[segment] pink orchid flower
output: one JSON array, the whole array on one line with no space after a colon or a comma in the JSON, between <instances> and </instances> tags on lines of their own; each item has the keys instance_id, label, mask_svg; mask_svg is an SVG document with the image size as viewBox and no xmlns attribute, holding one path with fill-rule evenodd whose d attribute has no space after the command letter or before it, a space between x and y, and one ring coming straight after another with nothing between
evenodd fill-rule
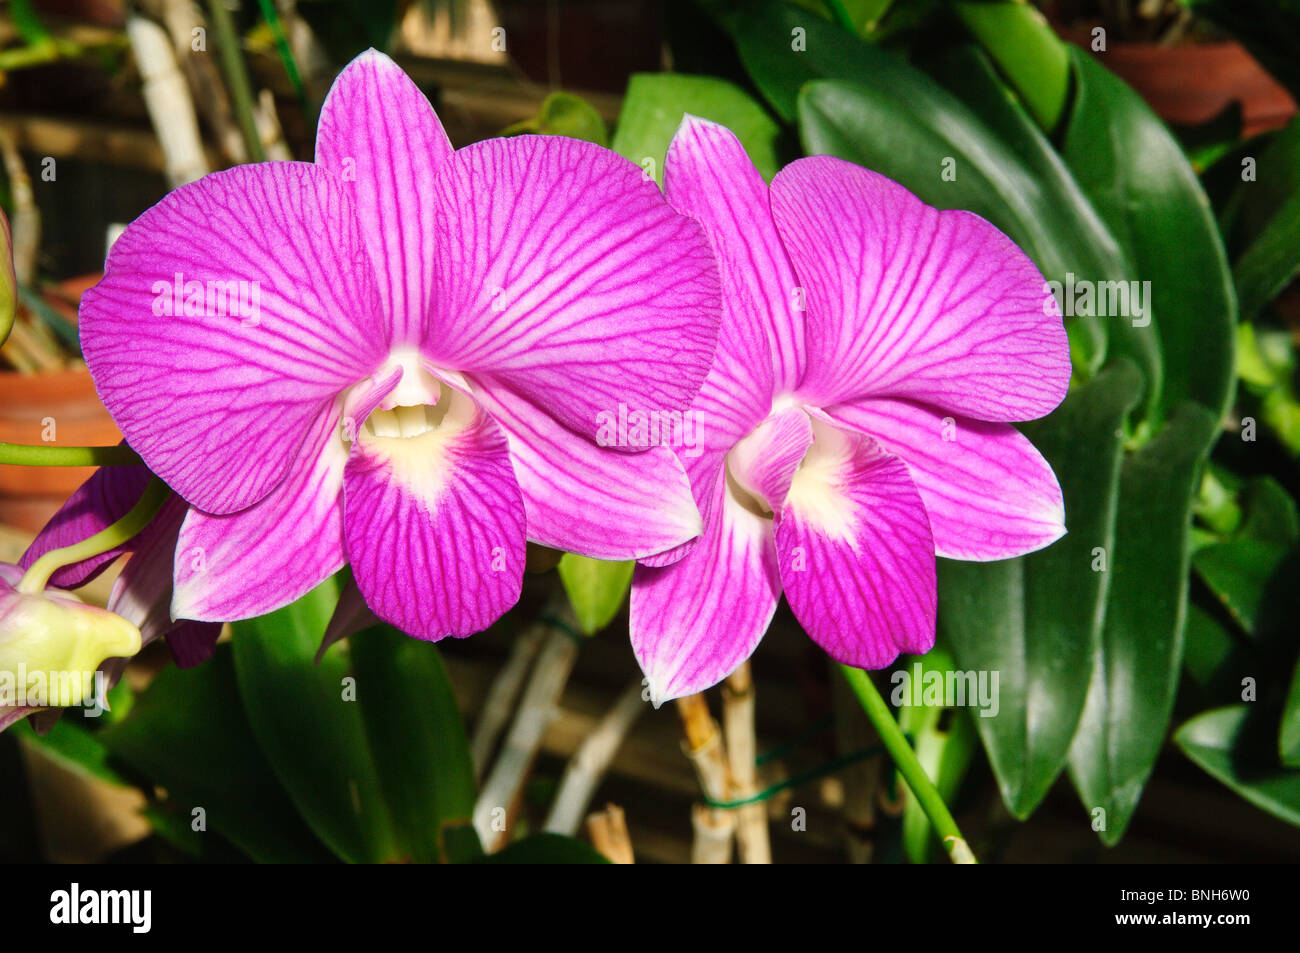
<instances>
[{"instance_id":1,"label":"pink orchid flower","mask_svg":"<svg viewBox=\"0 0 1300 953\"><path fill-rule=\"evenodd\" d=\"M881 669L903 652L927 652L935 637L936 555L969 560L1004 559L1044 547L1065 533L1061 489L1045 460L1010 423L1044 416L1063 400L1070 375L1067 341L1059 314L1036 267L1007 237L975 214L932 209L895 182L830 156L796 160L766 186L734 135L720 126L688 116L673 140L664 167L669 203L704 224L722 272L724 316L715 363L693 406L705 444L697 457L683 457L706 525L702 537L671 554L680 560L644 559L633 577L631 639L656 704L715 685L750 655L767 629L783 591L799 624L836 660L853 666Z\"/></svg>"},{"instance_id":2,"label":"pink orchid flower","mask_svg":"<svg viewBox=\"0 0 1300 953\"><path fill-rule=\"evenodd\" d=\"M485 628L518 600L526 540L601 558L634 558L664 551L699 535L701 523L683 467L668 447L603 448L595 442L598 416L621 405L680 411L689 405L709 369L720 320L718 273L700 225L673 210L637 166L593 144L542 135L490 140L453 151L429 101L390 59L369 50L340 73L321 111L315 163L266 163L233 168L178 189L130 225L111 250L104 279L84 296L80 313L83 350L99 392L131 446L190 506L176 542L173 618L232 620L264 614L296 599L349 562L365 601L378 616L417 638L463 636Z\"/></svg>"}]
</instances>

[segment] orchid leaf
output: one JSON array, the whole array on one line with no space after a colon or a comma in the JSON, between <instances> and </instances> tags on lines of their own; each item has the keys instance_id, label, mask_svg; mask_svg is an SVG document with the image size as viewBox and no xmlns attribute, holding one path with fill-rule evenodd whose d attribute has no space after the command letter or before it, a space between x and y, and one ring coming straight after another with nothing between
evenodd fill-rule
<instances>
[{"instance_id":1,"label":"orchid leaf","mask_svg":"<svg viewBox=\"0 0 1300 953\"><path fill-rule=\"evenodd\" d=\"M634 561L604 561L566 552L558 563L558 573L580 627L588 635L594 634L608 625L621 606L629 590L635 565Z\"/></svg>"},{"instance_id":2,"label":"orchid leaf","mask_svg":"<svg viewBox=\"0 0 1300 953\"><path fill-rule=\"evenodd\" d=\"M668 147L684 115L689 114L725 125L737 136L761 174L769 182L781 166L777 154L778 125L756 101L732 83L712 77L667 73L654 74L636 74L631 77L612 144L614 151L638 164L661 185L664 161Z\"/></svg>"},{"instance_id":3,"label":"orchid leaf","mask_svg":"<svg viewBox=\"0 0 1300 953\"><path fill-rule=\"evenodd\" d=\"M1273 542L1244 538L1206 546L1198 550L1192 560L1195 570L1247 634L1256 633L1259 616L1271 579L1288 554L1290 547Z\"/></svg>"},{"instance_id":4,"label":"orchid leaf","mask_svg":"<svg viewBox=\"0 0 1300 953\"><path fill-rule=\"evenodd\" d=\"M476 790L466 731L447 672L435 643L414 639L384 624L349 637L351 656L357 684L357 696L381 785L403 847L416 862L442 862L453 858L445 836L448 828L465 827L474 836L471 820Z\"/></svg>"},{"instance_id":5,"label":"orchid leaf","mask_svg":"<svg viewBox=\"0 0 1300 953\"><path fill-rule=\"evenodd\" d=\"M164 668L137 700L129 716L94 735L113 756L167 791L167 800L180 805L192 828L196 809L201 808L203 822L259 863L306 863L331 859L328 853L304 823L258 746L241 704L230 647L221 644L212 660L193 669Z\"/></svg>"},{"instance_id":6,"label":"orchid leaf","mask_svg":"<svg viewBox=\"0 0 1300 953\"><path fill-rule=\"evenodd\" d=\"M995 716L973 718L1007 806L1014 816L1025 819L1039 805L1064 767L1087 694L1093 656L1100 639L1109 576L1099 569L1098 557L1113 547L1122 454L1119 435L1141 392L1141 376L1130 362L1120 362L1069 394L1059 409L1027 431L1059 477L1065 501L1067 535L1043 550L1018 559L984 563L941 561L939 627L961 670L999 672L999 710Z\"/></svg>"},{"instance_id":7,"label":"orchid leaf","mask_svg":"<svg viewBox=\"0 0 1300 953\"><path fill-rule=\"evenodd\" d=\"M1173 739L1186 756L1217 780L1257 807L1293 825L1300 825L1300 770L1292 770L1279 766L1270 722L1266 711L1249 704L1238 704L1205 712L1191 719L1178 729Z\"/></svg>"},{"instance_id":8,"label":"orchid leaf","mask_svg":"<svg viewBox=\"0 0 1300 953\"><path fill-rule=\"evenodd\" d=\"M43 735L39 734L25 721L13 725L8 731L21 739L25 744L38 749L44 754L76 772L111 784L124 785L128 783L110 762L110 754L96 733L72 721L70 713L65 713L65 717L56 723Z\"/></svg>"},{"instance_id":9,"label":"orchid leaf","mask_svg":"<svg viewBox=\"0 0 1300 953\"><path fill-rule=\"evenodd\" d=\"M1131 263L1130 288L1143 296L1146 313L1138 317L1130 296L1130 316L1114 316L1134 333L1111 336L1130 353L1149 346L1141 341L1147 335L1160 351L1164 380L1149 381L1157 415L1163 419L1184 400L1195 400L1219 419L1228 407L1235 379L1233 361L1236 296L1224 246L1204 191L1176 139L1136 93L1082 50L1072 47L1076 84L1075 100L1064 131L1063 157Z\"/></svg>"},{"instance_id":10,"label":"orchid leaf","mask_svg":"<svg viewBox=\"0 0 1300 953\"><path fill-rule=\"evenodd\" d=\"M378 862L397 858L393 821L382 797L379 777L368 745L354 678L350 673L345 641L330 647L318 666L313 659L337 600L339 586L332 578L289 606L268 615L233 624L233 648L239 688L256 740L301 814L317 835L338 855L349 862Z\"/></svg>"},{"instance_id":11,"label":"orchid leaf","mask_svg":"<svg viewBox=\"0 0 1300 953\"><path fill-rule=\"evenodd\" d=\"M1187 602L1191 506L1203 461L1218 427L1217 418L1194 401L1178 406L1165 429L1122 463L1114 548L1106 553L1109 590L1102 636L1095 654L1086 704L1070 752L1070 774L1102 842L1112 846L1122 839L1165 738L1181 671Z\"/></svg>"}]
</instances>

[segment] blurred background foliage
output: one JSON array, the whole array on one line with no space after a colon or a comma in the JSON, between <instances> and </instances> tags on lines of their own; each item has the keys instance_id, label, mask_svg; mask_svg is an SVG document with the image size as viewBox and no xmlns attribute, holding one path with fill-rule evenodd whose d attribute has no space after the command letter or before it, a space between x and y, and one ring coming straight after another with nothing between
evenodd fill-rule
<instances>
[{"instance_id":1,"label":"blurred background foliage","mask_svg":"<svg viewBox=\"0 0 1300 953\"><path fill-rule=\"evenodd\" d=\"M982 859L1279 859L1300 850L1300 524L1300 420L1294 347L1300 338L1300 2L1024 2L1000 0L667 0L659 2L276 0L230 3L10 0L0 48L0 137L24 333L5 349L9 394L35 393L34 376L83 373L75 351L75 298L99 266L105 226L129 219L188 175L261 156L310 159L315 113L338 68L368 45L391 51L431 97L457 146L491 134L555 133L607 144L660 181L667 144L685 111L729 125L767 179L798 155L832 154L887 174L936 207L973 209L1018 241L1049 280L1150 281L1149 323L1087 315L1067 317L1074 374L1068 399L1051 416L1023 427L1060 476L1070 534L1045 551L994 564L940 562L939 647L920 663L928 670L998 671L1001 703L994 718L959 709L903 708L899 719ZM631 567L536 551L522 604L485 635L439 648L373 626L313 657L345 579L332 581L285 611L234 626L212 663L183 672L143 658L100 720L70 714L42 736L24 724L0 737L7 778L26 772L29 785L6 785L0 852L16 857L85 855L60 835L49 791L75 774L133 794L147 828L100 838L135 859L413 861L602 860L585 842L540 830L565 768L619 686L631 680L624 605ZM777 859L933 860L929 823L873 747L874 738L826 665L797 640L784 606L755 660L761 735L781 753L760 758ZM635 794L685 774L673 798L698 798L666 710L626 742L601 792L625 802L638 857L679 860L688 830L642 834ZM199 139L188 173L169 142L168 118L141 96L140 19L170 36ZM503 837L483 819L483 795L526 732L517 722L548 663L561 670L511 793ZM789 805L817 802L834 834L796 848ZM569 671L599 699L562 742ZM524 667L506 698L520 734L482 727L516 664ZM42 160L57 153L59 189L42 187ZM205 22L211 59L196 55L193 23ZM217 837L194 831L195 805Z\"/></svg>"}]
</instances>

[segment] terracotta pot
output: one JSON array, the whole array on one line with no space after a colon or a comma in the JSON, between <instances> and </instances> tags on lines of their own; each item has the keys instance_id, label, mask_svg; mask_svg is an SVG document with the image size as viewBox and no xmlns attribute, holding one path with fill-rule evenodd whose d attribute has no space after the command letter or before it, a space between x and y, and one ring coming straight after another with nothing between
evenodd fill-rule
<instances>
[{"instance_id":1,"label":"terracotta pot","mask_svg":"<svg viewBox=\"0 0 1300 953\"><path fill-rule=\"evenodd\" d=\"M1222 113L1235 100L1242 108L1243 134L1247 137L1283 126L1298 111L1294 98L1236 41L1217 41L1164 47L1146 43L1109 42L1105 52L1092 52L1096 59L1131 85L1165 121L1179 125L1198 125ZM1077 37L1071 29L1062 34L1091 52L1090 39L1085 29Z\"/></svg>"},{"instance_id":2,"label":"terracotta pot","mask_svg":"<svg viewBox=\"0 0 1300 953\"><path fill-rule=\"evenodd\" d=\"M98 399L89 372L84 368L33 375L0 372L0 441L30 444L69 445L111 445L121 441L121 434ZM72 492L95 471L90 467L29 467L0 465L0 523L35 532L40 529ZM47 441L52 426L54 439Z\"/></svg>"}]
</instances>

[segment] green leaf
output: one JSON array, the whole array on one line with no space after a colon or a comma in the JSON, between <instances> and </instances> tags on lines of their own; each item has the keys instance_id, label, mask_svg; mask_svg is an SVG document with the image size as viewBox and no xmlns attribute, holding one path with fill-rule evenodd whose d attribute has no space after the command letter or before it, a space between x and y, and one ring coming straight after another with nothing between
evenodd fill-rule
<instances>
[{"instance_id":1,"label":"green leaf","mask_svg":"<svg viewBox=\"0 0 1300 953\"><path fill-rule=\"evenodd\" d=\"M406 636L390 626L380 625L348 638L357 684L357 696L385 799L391 808L397 833L404 849L415 862L430 863L451 859L444 835L448 828L468 827L470 831L476 788L465 729L452 687L436 645Z\"/></svg>"},{"instance_id":2,"label":"green leaf","mask_svg":"<svg viewBox=\"0 0 1300 953\"><path fill-rule=\"evenodd\" d=\"M1300 825L1300 771L1288 770L1278 766L1272 728L1265 711L1250 704L1239 704L1205 712L1191 719L1177 730L1173 739L1188 758L1250 803L1293 825Z\"/></svg>"},{"instance_id":3,"label":"green leaf","mask_svg":"<svg viewBox=\"0 0 1300 953\"><path fill-rule=\"evenodd\" d=\"M1285 702L1279 731L1278 750L1283 765L1292 768L1300 768L1300 662L1297 663Z\"/></svg>"},{"instance_id":4,"label":"green leaf","mask_svg":"<svg viewBox=\"0 0 1300 953\"><path fill-rule=\"evenodd\" d=\"M1019 95L1039 126L1049 132L1055 128L1061 117L1070 88L1070 64L1068 50L1039 11L1023 0L1012 2L988 2L954 2L953 10L973 35L998 64L999 69Z\"/></svg>"},{"instance_id":5,"label":"green leaf","mask_svg":"<svg viewBox=\"0 0 1300 953\"><path fill-rule=\"evenodd\" d=\"M65 713L64 718L54 724L46 734L40 735L24 720L10 727L9 732L22 739L25 744L38 749L63 765L79 773L113 784L124 785L128 784L109 762L109 752L97 734L74 722L70 713Z\"/></svg>"},{"instance_id":6,"label":"green leaf","mask_svg":"<svg viewBox=\"0 0 1300 953\"><path fill-rule=\"evenodd\" d=\"M1244 316L1253 317L1290 284L1300 269L1300 189L1289 196L1263 230L1234 264L1233 275Z\"/></svg>"},{"instance_id":7,"label":"green leaf","mask_svg":"<svg viewBox=\"0 0 1300 953\"><path fill-rule=\"evenodd\" d=\"M515 842L493 854L484 856L476 862L487 864L608 864L608 860L588 844L573 837L551 833L538 833Z\"/></svg>"},{"instance_id":8,"label":"green leaf","mask_svg":"<svg viewBox=\"0 0 1300 953\"><path fill-rule=\"evenodd\" d=\"M1246 503L1246 518L1236 533L1239 537L1291 546L1300 536L1300 518L1296 503L1282 486L1273 477L1261 477L1251 480L1245 491Z\"/></svg>"},{"instance_id":9,"label":"green leaf","mask_svg":"<svg viewBox=\"0 0 1300 953\"><path fill-rule=\"evenodd\" d=\"M168 791L168 800L183 807L187 819L194 807L204 808L206 823L256 861L266 863L302 863L329 860L329 854L302 821L259 748L242 707L229 646L219 645L212 661L190 670L164 668L137 700L129 716L95 735L115 757Z\"/></svg>"},{"instance_id":10,"label":"green leaf","mask_svg":"<svg viewBox=\"0 0 1300 953\"><path fill-rule=\"evenodd\" d=\"M1245 643L1215 617L1194 603L1189 605L1185 631L1184 667L1195 682L1211 696L1221 697L1239 683L1240 674L1256 658Z\"/></svg>"},{"instance_id":11,"label":"green leaf","mask_svg":"<svg viewBox=\"0 0 1300 953\"><path fill-rule=\"evenodd\" d=\"M984 563L940 561L939 627L961 670L999 672L999 709L996 716L974 718L1006 805L1015 817L1027 818L1047 794L1064 765L1085 702L1095 649L1099 642L1109 575L1094 570L1098 548L1108 553L1113 545L1121 460L1120 433L1141 392L1141 375L1126 360L1108 368L1086 385L1072 390L1060 408L1028 432L1059 477L1065 501L1068 535L1043 550L1018 559Z\"/></svg>"},{"instance_id":12,"label":"green leaf","mask_svg":"<svg viewBox=\"0 0 1300 953\"><path fill-rule=\"evenodd\" d=\"M1070 752L1070 774L1087 810L1105 810L1105 827L1098 832L1104 843L1112 846L1122 838L1165 737L1181 670L1187 601L1191 504L1199 481L1199 470L1217 430L1217 417L1190 401L1177 408L1165 429L1122 463L1114 551L1108 554L1110 578L1105 620L1093 667L1087 701Z\"/></svg>"},{"instance_id":13,"label":"green leaf","mask_svg":"<svg viewBox=\"0 0 1300 953\"><path fill-rule=\"evenodd\" d=\"M345 642L332 645L318 666L313 659L338 596L338 583L332 578L289 606L268 615L233 624L233 648L240 692L257 741L306 822L335 853L349 862L377 862L395 859L399 852L393 840L393 824L383 800L378 775L367 742L360 708L347 694L344 680L350 676Z\"/></svg>"},{"instance_id":14,"label":"green leaf","mask_svg":"<svg viewBox=\"0 0 1300 953\"><path fill-rule=\"evenodd\" d=\"M612 144L613 151L641 165L660 184L667 149L685 113L725 125L735 134L764 178L769 181L780 168L776 147L780 130L777 124L757 102L733 84L717 78L669 73L641 74L631 76Z\"/></svg>"},{"instance_id":15,"label":"green leaf","mask_svg":"<svg viewBox=\"0 0 1300 953\"><path fill-rule=\"evenodd\" d=\"M1289 551L1289 545L1246 538L1201 547L1195 554L1192 562L1198 574L1247 633L1256 633L1259 610L1264 601L1269 582Z\"/></svg>"},{"instance_id":16,"label":"green leaf","mask_svg":"<svg viewBox=\"0 0 1300 953\"><path fill-rule=\"evenodd\" d=\"M559 561L558 572L581 629L589 636L604 628L618 611L629 589L635 565L634 561L603 561L566 552Z\"/></svg>"},{"instance_id":17,"label":"green leaf","mask_svg":"<svg viewBox=\"0 0 1300 953\"><path fill-rule=\"evenodd\" d=\"M1184 400L1195 400L1220 419L1228 406L1234 381L1233 357L1236 296L1223 244L1206 195L1177 141L1139 96L1082 50L1072 48L1077 86L1075 100L1064 133L1063 156L1133 266L1128 280L1142 282L1145 316L1111 319L1126 332L1112 337L1124 354L1158 345L1163 367L1163 381L1149 380L1157 414L1163 419Z\"/></svg>"},{"instance_id":18,"label":"green leaf","mask_svg":"<svg viewBox=\"0 0 1300 953\"><path fill-rule=\"evenodd\" d=\"M580 97L561 91L550 93L544 100L537 116L514 124L503 131L503 137L527 133L565 136L605 146L609 144L608 132L603 119L592 105Z\"/></svg>"}]
</instances>

